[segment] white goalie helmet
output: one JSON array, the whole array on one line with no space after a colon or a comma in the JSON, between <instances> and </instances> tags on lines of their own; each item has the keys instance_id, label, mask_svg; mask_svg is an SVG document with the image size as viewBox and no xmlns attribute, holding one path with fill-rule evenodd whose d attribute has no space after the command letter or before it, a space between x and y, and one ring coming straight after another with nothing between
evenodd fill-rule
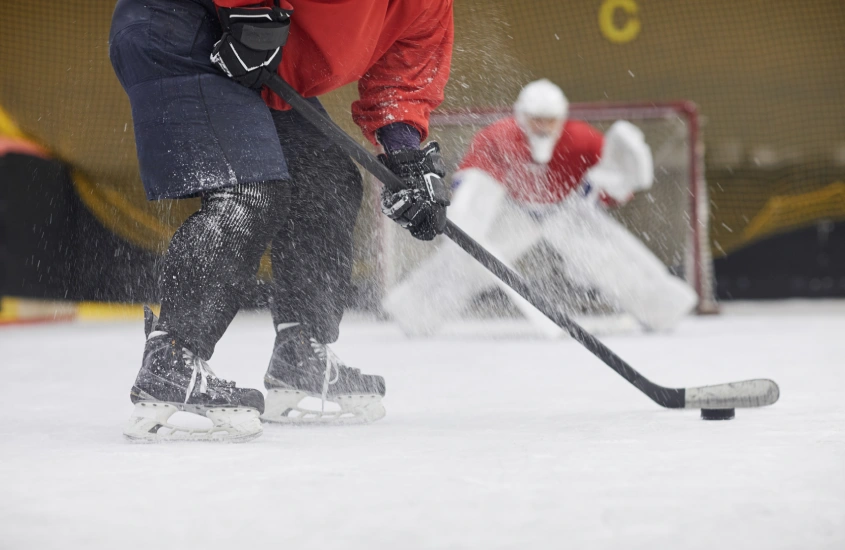
<instances>
[{"instance_id":1,"label":"white goalie helmet","mask_svg":"<svg viewBox=\"0 0 845 550\"><path fill-rule=\"evenodd\" d=\"M514 106L514 112L517 123L526 135L534 162L544 165L550 161L556 144L562 132L569 110L569 102L560 88L546 78L529 83L522 89Z\"/></svg>"}]
</instances>

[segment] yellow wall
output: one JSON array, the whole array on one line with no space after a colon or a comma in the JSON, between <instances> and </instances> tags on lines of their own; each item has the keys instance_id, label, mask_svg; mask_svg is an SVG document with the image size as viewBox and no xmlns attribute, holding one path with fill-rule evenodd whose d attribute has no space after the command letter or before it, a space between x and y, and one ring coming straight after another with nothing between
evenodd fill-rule
<instances>
[{"instance_id":1,"label":"yellow wall","mask_svg":"<svg viewBox=\"0 0 845 550\"><path fill-rule=\"evenodd\" d=\"M692 99L700 106L711 166L789 161L804 162L845 163L845 3L841 0L750 0L738 1L602 0L580 1L528 0L457 0L454 66L446 107L509 105L523 83L544 75L559 83L572 101ZM5 24L0 39L0 104L27 135L76 167L79 194L103 222L119 234L149 248L161 248L167 237L196 204L146 203L138 176L129 104L111 69L108 57L108 31L114 0L65 0L48 4L11 0L0 2L0 20ZM353 85L325 97L326 106L344 128L353 131L348 106L358 93ZM726 194L722 212L733 224L753 215L756 207Z\"/></svg>"}]
</instances>

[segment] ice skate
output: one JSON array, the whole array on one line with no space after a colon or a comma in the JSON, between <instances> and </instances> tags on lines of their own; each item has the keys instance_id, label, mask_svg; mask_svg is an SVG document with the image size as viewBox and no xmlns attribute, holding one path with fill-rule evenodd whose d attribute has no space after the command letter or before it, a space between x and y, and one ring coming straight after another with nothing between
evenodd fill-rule
<instances>
[{"instance_id":1,"label":"ice skate","mask_svg":"<svg viewBox=\"0 0 845 550\"><path fill-rule=\"evenodd\" d=\"M204 360L184 348L176 338L166 332L155 331L156 318L150 310L145 309L145 330L147 337L142 367L129 394L135 408L123 434L132 441L145 442L174 441L209 441L244 442L258 437L262 432L259 416L264 410L264 398L259 390L235 387L235 383L217 378ZM171 416L180 411L189 412L211 420L212 427L195 427L170 422Z\"/></svg>"},{"instance_id":2,"label":"ice skate","mask_svg":"<svg viewBox=\"0 0 845 550\"><path fill-rule=\"evenodd\" d=\"M371 422L381 418L386 414L381 400L385 393L385 382L381 376L361 374L360 370L347 367L325 345L318 342L299 323L279 324L273 355L264 381L268 392L266 409L261 418L266 421L289 424L354 424Z\"/></svg>"}]
</instances>

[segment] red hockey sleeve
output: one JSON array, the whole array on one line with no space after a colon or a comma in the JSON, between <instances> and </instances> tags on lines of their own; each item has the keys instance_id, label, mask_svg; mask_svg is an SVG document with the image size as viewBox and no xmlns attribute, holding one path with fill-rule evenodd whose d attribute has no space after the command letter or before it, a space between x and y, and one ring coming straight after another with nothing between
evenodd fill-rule
<instances>
[{"instance_id":1,"label":"red hockey sleeve","mask_svg":"<svg viewBox=\"0 0 845 550\"><path fill-rule=\"evenodd\" d=\"M584 163L583 169L586 170L598 163L601 158L604 141L604 135L596 128L586 123L580 122L580 130L577 134L578 149L581 155L582 162Z\"/></svg>"},{"instance_id":2,"label":"red hockey sleeve","mask_svg":"<svg viewBox=\"0 0 845 550\"><path fill-rule=\"evenodd\" d=\"M395 42L358 82L360 99L352 104L352 117L369 141L376 145L375 133L379 128L395 122L405 122L418 130L423 140L428 137L429 115L444 99L444 92L450 69L454 33L452 9L452 0L436 0L409 28L405 36Z\"/></svg>"}]
</instances>

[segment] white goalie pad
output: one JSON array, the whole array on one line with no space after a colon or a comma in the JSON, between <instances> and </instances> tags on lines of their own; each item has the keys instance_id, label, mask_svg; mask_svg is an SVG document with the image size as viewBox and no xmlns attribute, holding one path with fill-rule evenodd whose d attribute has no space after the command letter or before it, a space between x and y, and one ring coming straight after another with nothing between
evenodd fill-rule
<instances>
[{"instance_id":1,"label":"white goalie pad","mask_svg":"<svg viewBox=\"0 0 845 550\"><path fill-rule=\"evenodd\" d=\"M153 401L141 401L136 404L133 412L124 430L124 437L135 442L211 441L239 443L249 441L261 435L262 431L258 410L250 408L220 407L212 408L204 408ZM177 423L171 421L171 417L181 411L197 414L196 420L204 420L197 417L202 416L211 421L211 427L201 426L197 423Z\"/></svg>"},{"instance_id":2,"label":"white goalie pad","mask_svg":"<svg viewBox=\"0 0 845 550\"><path fill-rule=\"evenodd\" d=\"M485 171L475 168L471 168L454 173L454 180L460 183L453 195L448 211L450 219L476 240L486 235L493 223L506 197L506 191L502 185Z\"/></svg>"},{"instance_id":3,"label":"white goalie pad","mask_svg":"<svg viewBox=\"0 0 845 550\"><path fill-rule=\"evenodd\" d=\"M587 172L586 178L591 184L617 201L622 202L628 200L633 193L651 188L653 181L653 159L651 149L645 141L641 130L627 121L617 121L605 132L601 160Z\"/></svg>"},{"instance_id":4,"label":"white goalie pad","mask_svg":"<svg viewBox=\"0 0 845 550\"><path fill-rule=\"evenodd\" d=\"M574 197L565 202L557 213L544 221L544 238L562 256L565 276L576 284L595 288L615 307L632 315L648 329L659 331L671 329L697 305L698 297L694 290L684 281L672 275L659 259L637 238L604 210L579 197Z\"/></svg>"},{"instance_id":5,"label":"white goalie pad","mask_svg":"<svg viewBox=\"0 0 845 550\"><path fill-rule=\"evenodd\" d=\"M446 319L457 317L475 295L499 283L496 278L453 242L440 238L438 250L428 258L403 281L389 292L383 301L383 307L409 336L422 336L434 334ZM524 213L511 211L512 207L506 197L506 191L497 181L485 172L477 169L468 169L458 174L461 184L453 195L449 213L450 219L502 261L507 264L524 253L541 239L539 226ZM519 306L534 309L520 298L514 302Z\"/></svg>"}]
</instances>

